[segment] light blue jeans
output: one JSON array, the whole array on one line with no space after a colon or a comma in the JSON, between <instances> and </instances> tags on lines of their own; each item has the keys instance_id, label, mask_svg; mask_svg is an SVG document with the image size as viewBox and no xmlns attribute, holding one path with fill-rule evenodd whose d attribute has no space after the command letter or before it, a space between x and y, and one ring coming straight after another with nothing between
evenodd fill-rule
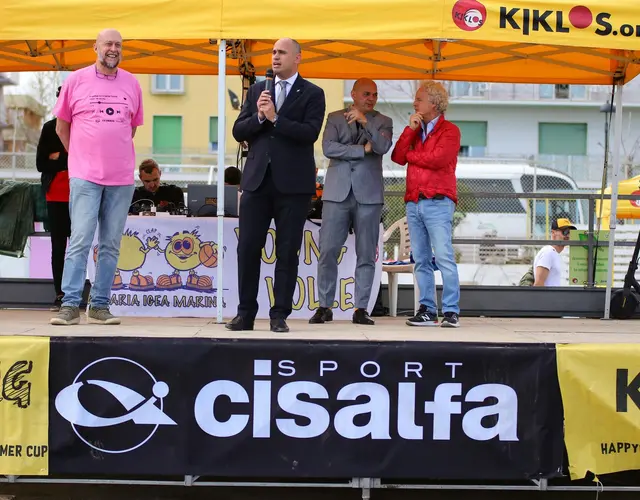
<instances>
[{"instance_id":1,"label":"light blue jeans","mask_svg":"<svg viewBox=\"0 0 640 500\"><path fill-rule=\"evenodd\" d=\"M459 314L459 304L460 292L459 277L452 242L452 226L455 203L447 197L441 200L431 199L424 199L417 202L408 202L406 206L407 219L410 236L412 253L415 263L414 270L420 293L420 304L425 306L430 313L438 313L433 263L434 252L437 265L442 275L443 284L442 305L442 313L453 312Z\"/></svg>"},{"instance_id":2,"label":"light blue jeans","mask_svg":"<svg viewBox=\"0 0 640 500\"><path fill-rule=\"evenodd\" d=\"M64 295L63 306L80 306L86 278L87 262L96 230L98 227L98 250L95 281L91 289L90 306L95 307L108 307L111 287L116 271L120 248L120 244L134 190L134 185L118 186L104 186L76 178L70 178L70 202L71 236L65 259L62 286Z\"/></svg>"}]
</instances>

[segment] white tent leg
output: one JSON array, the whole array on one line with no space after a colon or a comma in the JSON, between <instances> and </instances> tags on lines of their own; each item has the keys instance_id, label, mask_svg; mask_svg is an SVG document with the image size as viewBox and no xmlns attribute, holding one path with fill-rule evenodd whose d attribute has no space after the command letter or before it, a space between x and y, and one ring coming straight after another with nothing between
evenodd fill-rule
<instances>
[{"instance_id":1,"label":"white tent leg","mask_svg":"<svg viewBox=\"0 0 640 500\"><path fill-rule=\"evenodd\" d=\"M615 103L614 138L613 155L613 173L611 181L610 227L608 253L608 267L604 311L604 319L610 319L610 313L611 291L613 279L613 274L611 271L614 265L614 250L616 222L618 196L621 168L622 126L622 121L623 111L622 106L623 84L617 84Z\"/></svg>"},{"instance_id":2,"label":"white tent leg","mask_svg":"<svg viewBox=\"0 0 640 500\"><path fill-rule=\"evenodd\" d=\"M223 278L224 256L224 178L226 143L226 40L219 40L218 47L218 145L217 200L218 235L217 237L218 253L217 274L216 281L217 299L216 303L217 323L223 323Z\"/></svg>"}]
</instances>

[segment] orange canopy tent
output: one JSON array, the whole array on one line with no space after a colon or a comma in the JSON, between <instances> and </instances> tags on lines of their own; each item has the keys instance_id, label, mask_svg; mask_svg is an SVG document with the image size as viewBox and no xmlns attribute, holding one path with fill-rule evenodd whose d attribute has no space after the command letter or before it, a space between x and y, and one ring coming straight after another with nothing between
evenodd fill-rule
<instances>
[{"instance_id":1,"label":"orange canopy tent","mask_svg":"<svg viewBox=\"0 0 640 500\"><path fill-rule=\"evenodd\" d=\"M220 74L218 101L220 115L223 119L226 101L224 74L261 74L269 67L272 41L285 35L299 40L303 47L302 75L309 78L429 79L496 82L618 85L615 130L621 130L622 86L640 73L640 3L633 0L589 0L589 4L576 4L574 0L357 0L259 0L195 2L191 0L114 0L105 3L94 0L51 0L43 5L41 0L1 0L0 5L0 71L73 70L95 62L92 46L97 33L106 27L115 26L125 38L125 59L121 67L135 73ZM615 134L612 213L616 212L620 162L620 134ZM219 197L223 200L223 163L218 164ZM608 319L611 282L609 275L604 313ZM218 128L220 146L225 144L225 127ZM222 266L218 266L218 289L222 289ZM615 217L611 218L611 241L615 231ZM609 246L609 262L613 262L613 246ZM218 307L218 321L222 321L222 309ZM222 223L218 234L222 242Z\"/></svg>"},{"instance_id":2,"label":"orange canopy tent","mask_svg":"<svg viewBox=\"0 0 640 500\"><path fill-rule=\"evenodd\" d=\"M426 0L418 3L413 0L302 0L295 2L280 0L210 1L174 0L115 0L109 3L92 0L52 0L43 5L41 0L3 0L0 4L0 71L74 70L94 62L93 41L100 29L114 25L126 39L124 68L136 73L217 74L218 40L227 40L228 74L241 72L249 60L260 74L269 66L272 41L284 35L298 39L304 46L303 74L311 78L354 78L365 76L381 79L426 79L528 83L605 84L628 81L640 73L640 58L634 50L640 50L640 3L630 0L615 2L592 0L586 7L567 0L525 0L512 3L500 0Z\"/></svg>"}]
</instances>

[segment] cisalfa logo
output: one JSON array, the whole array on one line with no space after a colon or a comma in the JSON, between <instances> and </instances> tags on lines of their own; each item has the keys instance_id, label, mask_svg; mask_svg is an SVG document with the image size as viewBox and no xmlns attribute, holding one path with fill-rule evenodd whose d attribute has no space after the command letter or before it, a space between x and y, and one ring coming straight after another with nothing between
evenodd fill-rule
<instances>
[{"instance_id":1,"label":"cisalfa logo","mask_svg":"<svg viewBox=\"0 0 640 500\"><path fill-rule=\"evenodd\" d=\"M482 27L486 20L487 14L485 6L476 0L458 0L455 4L452 10L452 18L457 27L466 31L474 31Z\"/></svg>"},{"instance_id":2,"label":"cisalfa logo","mask_svg":"<svg viewBox=\"0 0 640 500\"><path fill-rule=\"evenodd\" d=\"M55 406L59 414L69 422L78 438L95 451L112 454L126 453L135 450L150 440L161 425L165 426L178 425L169 416L164 413L163 400L169 393L169 387L165 382L157 380L148 369L136 362L126 358L116 357L106 357L92 362L81 370L70 385L60 391L55 400Z\"/></svg>"}]
</instances>

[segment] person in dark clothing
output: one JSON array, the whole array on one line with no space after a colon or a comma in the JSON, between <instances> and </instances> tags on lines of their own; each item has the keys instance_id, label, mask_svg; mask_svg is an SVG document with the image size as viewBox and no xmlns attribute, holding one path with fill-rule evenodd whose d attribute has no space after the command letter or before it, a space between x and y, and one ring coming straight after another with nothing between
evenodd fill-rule
<instances>
[{"instance_id":1,"label":"person in dark clothing","mask_svg":"<svg viewBox=\"0 0 640 500\"><path fill-rule=\"evenodd\" d=\"M69 195L68 154L56 132L56 117L46 122L43 126L37 148L36 163L37 170L41 173L41 183L46 199L52 251L51 259L52 271L56 296L51 311L59 310L64 295L62 291L62 279L67 243L71 229L71 224L69 212ZM59 94L62 87L57 87L56 98Z\"/></svg>"},{"instance_id":2,"label":"person in dark clothing","mask_svg":"<svg viewBox=\"0 0 640 500\"><path fill-rule=\"evenodd\" d=\"M156 161L152 159L147 159L142 162L139 167L139 178L144 185L135 189L131 206L129 210L130 213L137 213L143 210L144 205L151 206L151 201L158 211L172 211L184 207L184 195L182 189L175 185L160 184L161 171Z\"/></svg>"}]
</instances>

